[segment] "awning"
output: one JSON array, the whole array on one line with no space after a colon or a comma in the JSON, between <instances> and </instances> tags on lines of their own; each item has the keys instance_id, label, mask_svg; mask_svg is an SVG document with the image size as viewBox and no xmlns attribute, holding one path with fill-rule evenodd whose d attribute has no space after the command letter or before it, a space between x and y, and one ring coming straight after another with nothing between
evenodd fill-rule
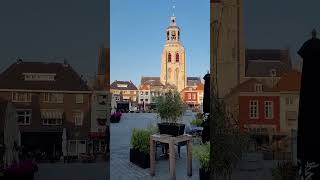
<instances>
[{"instance_id":1,"label":"awning","mask_svg":"<svg viewBox=\"0 0 320 180\"><path fill-rule=\"evenodd\" d=\"M45 111L41 111L41 119L62 119L63 117L63 112L59 111L53 111L43 110Z\"/></svg>"}]
</instances>

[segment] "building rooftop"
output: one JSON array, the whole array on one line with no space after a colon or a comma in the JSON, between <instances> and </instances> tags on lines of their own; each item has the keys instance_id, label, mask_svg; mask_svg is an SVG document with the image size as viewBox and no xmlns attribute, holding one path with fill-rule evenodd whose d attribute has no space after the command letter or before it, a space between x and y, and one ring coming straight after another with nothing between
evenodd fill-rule
<instances>
[{"instance_id":1,"label":"building rooftop","mask_svg":"<svg viewBox=\"0 0 320 180\"><path fill-rule=\"evenodd\" d=\"M118 80L115 81L111 84L110 89L119 90L138 90L138 88L130 81L116 81Z\"/></svg>"},{"instance_id":2,"label":"building rooftop","mask_svg":"<svg viewBox=\"0 0 320 180\"><path fill-rule=\"evenodd\" d=\"M290 58L289 52L288 50L276 49L248 49L247 48L245 57L246 65L245 76L248 77L272 77L274 74L274 77L280 77L284 74L292 70L292 64Z\"/></svg>"},{"instance_id":3,"label":"building rooftop","mask_svg":"<svg viewBox=\"0 0 320 180\"><path fill-rule=\"evenodd\" d=\"M82 91L89 90L87 84L79 74L67 63L55 63L33 62L26 62L19 60L10 66L5 71L0 74L0 89L13 89L36 90L52 90L75 91Z\"/></svg>"}]
</instances>

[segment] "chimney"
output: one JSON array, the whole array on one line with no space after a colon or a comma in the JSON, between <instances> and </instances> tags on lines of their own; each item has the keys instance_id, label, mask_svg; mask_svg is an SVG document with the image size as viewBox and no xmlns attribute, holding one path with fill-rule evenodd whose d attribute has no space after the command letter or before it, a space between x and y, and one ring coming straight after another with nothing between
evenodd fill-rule
<instances>
[{"instance_id":1,"label":"chimney","mask_svg":"<svg viewBox=\"0 0 320 180\"><path fill-rule=\"evenodd\" d=\"M18 58L16 63L19 64L23 62L21 58Z\"/></svg>"},{"instance_id":2,"label":"chimney","mask_svg":"<svg viewBox=\"0 0 320 180\"><path fill-rule=\"evenodd\" d=\"M65 59L64 58L63 65L64 67L68 67L69 65L68 61Z\"/></svg>"}]
</instances>

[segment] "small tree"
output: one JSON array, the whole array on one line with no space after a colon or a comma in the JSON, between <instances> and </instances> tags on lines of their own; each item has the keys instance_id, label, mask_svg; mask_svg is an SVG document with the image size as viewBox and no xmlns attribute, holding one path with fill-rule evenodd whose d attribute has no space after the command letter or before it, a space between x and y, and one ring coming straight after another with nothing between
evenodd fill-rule
<instances>
[{"instance_id":1,"label":"small tree","mask_svg":"<svg viewBox=\"0 0 320 180\"><path fill-rule=\"evenodd\" d=\"M247 148L248 142L248 136L244 133L240 131L240 127L238 121L233 118L232 114L228 113L225 109L225 105L222 99L218 99L215 95L210 97L213 98L210 119L211 117L211 121L210 134L211 138L210 142L213 146L210 146L211 150L211 160L210 164L213 175L212 176L214 180L222 180L231 179L232 170L234 166L240 160L243 153Z\"/></svg>"},{"instance_id":2,"label":"small tree","mask_svg":"<svg viewBox=\"0 0 320 180\"><path fill-rule=\"evenodd\" d=\"M156 101L158 117L160 117L162 123L163 122L175 124L183 114L186 108L186 107L178 92L173 90L170 90L162 96L158 97Z\"/></svg>"}]
</instances>

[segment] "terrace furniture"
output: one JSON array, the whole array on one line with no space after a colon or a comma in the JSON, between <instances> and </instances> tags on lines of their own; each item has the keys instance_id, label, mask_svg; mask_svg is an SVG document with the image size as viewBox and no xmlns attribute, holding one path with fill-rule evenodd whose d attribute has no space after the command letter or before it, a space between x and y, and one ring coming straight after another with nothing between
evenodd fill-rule
<instances>
[{"instance_id":1,"label":"terrace furniture","mask_svg":"<svg viewBox=\"0 0 320 180\"><path fill-rule=\"evenodd\" d=\"M170 180L176 180L175 163L176 165L175 150L174 145L179 143L186 142L187 144L187 174L188 176L192 176L192 136L186 134L179 136L174 137L170 135L162 134L155 134L150 136L150 175L153 176L155 175L155 146L156 142L166 143L169 144L169 162L170 176Z\"/></svg>"}]
</instances>

